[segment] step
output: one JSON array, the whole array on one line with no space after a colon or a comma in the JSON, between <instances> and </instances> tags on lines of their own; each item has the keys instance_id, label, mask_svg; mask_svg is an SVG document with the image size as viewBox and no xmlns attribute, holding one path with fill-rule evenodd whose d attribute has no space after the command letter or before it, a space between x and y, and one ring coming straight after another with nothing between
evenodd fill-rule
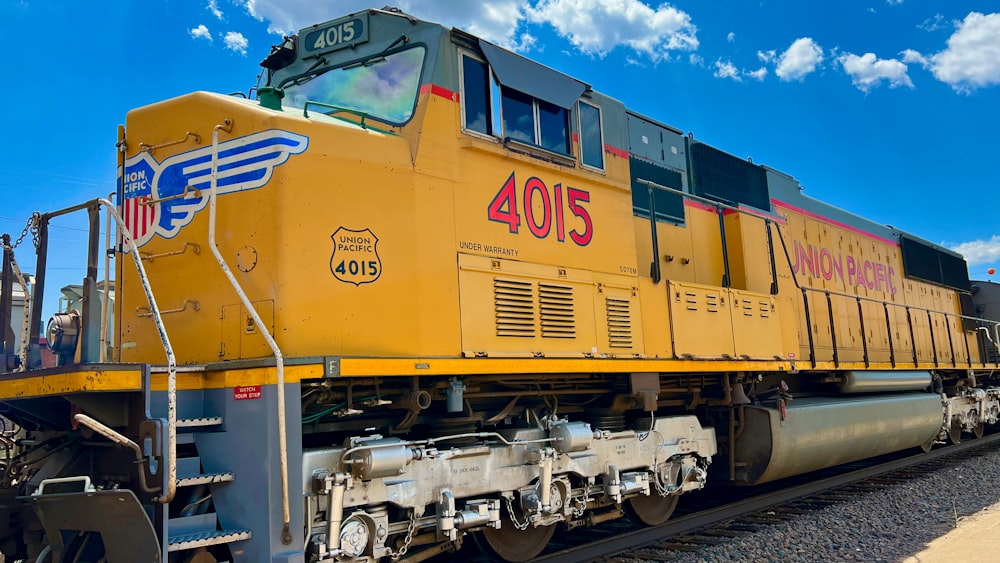
<instances>
[{"instance_id":1,"label":"step","mask_svg":"<svg viewBox=\"0 0 1000 563\"><path fill-rule=\"evenodd\" d=\"M181 457L177 459L177 474L178 478L183 478L198 475L202 473L201 466L201 460L199 456L195 456L193 457Z\"/></svg>"},{"instance_id":2,"label":"step","mask_svg":"<svg viewBox=\"0 0 1000 563\"><path fill-rule=\"evenodd\" d=\"M206 484L210 484L227 482L231 482L235 480L234 472L220 472L218 473L207 473L199 474L178 478L176 483L177 487L181 487Z\"/></svg>"},{"instance_id":3,"label":"step","mask_svg":"<svg viewBox=\"0 0 1000 563\"><path fill-rule=\"evenodd\" d=\"M173 552L186 550L209 546L229 543L251 539L252 535L250 530L246 529L241 529L237 530L221 530L201 532L171 536L168 539L168 552Z\"/></svg>"},{"instance_id":4,"label":"step","mask_svg":"<svg viewBox=\"0 0 1000 563\"><path fill-rule=\"evenodd\" d=\"M215 532L218 524L217 515L214 511L198 515L171 518L168 522L168 528L169 534L178 537L185 535L200 533Z\"/></svg>"},{"instance_id":5,"label":"step","mask_svg":"<svg viewBox=\"0 0 1000 563\"><path fill-rule=\"evenodd\" d=\"M223 417L219 416L214 416L212 417L191 418L177 419L176 424L177 429L192 429L209 427L222 425Z\"/></svg>"}]
</instances>

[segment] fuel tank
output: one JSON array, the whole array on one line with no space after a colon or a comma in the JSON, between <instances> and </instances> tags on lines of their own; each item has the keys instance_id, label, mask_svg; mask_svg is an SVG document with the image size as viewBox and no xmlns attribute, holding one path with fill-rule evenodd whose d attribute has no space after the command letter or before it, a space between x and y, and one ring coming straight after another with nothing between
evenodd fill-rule
<instances>
[{"instance_id":1,"label":"fuel tank","mask_svg":"<svg viewBox=\"0 0 1000 563\"><path fill-rule=\"evenodd\" d=\"M931 441L942 427L943 408L940 395L928 393L901 393L890 395L852 397L797 398L787 403L787 413L783 421L780 409L761 406L745 405L745 426L736 443L735 449L737 464L737 483L752 485L922 445Z\"/></svg>"},{"instance_id":2,"label":"fuel tank","mask_svg":"<svg viewBox=\"0 0 1000 563\"><path fill-rule=\"evenodd\" d=\"M838 390L842 393L882 393L904 391L917 391L925 389L931 385L932 379L930 372L926 371L849 371L843 373L843 379L838 385Z\"/></svg>"}]
</instances>

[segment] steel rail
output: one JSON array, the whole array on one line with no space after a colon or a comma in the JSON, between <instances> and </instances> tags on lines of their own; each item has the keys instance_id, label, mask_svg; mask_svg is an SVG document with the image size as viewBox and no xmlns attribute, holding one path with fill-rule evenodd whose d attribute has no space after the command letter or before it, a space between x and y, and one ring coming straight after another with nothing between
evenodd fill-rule
<instances>
[{"instance_id":1,"label":"steel rail","mask_svg":"<svg viewBox=\"0 0 1000 563\"><path fill-rule=\"evenodd\" d=\"M923 453L776 491L772 491L733 503L687 515L668 522L660 526L641 529L573 547L533 559L537 563L574 563L614 555L648 546L656 542L691 533L730 519L742 516L877 476L976 449L1000 445L1000 433L938 449L929 453Z\"/></svg>"}]
</instances>

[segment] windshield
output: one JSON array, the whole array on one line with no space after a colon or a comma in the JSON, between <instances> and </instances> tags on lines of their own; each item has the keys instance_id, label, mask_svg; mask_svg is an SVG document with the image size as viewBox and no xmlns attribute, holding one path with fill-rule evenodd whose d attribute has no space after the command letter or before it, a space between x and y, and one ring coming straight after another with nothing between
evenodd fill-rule
<instances>
[{"instance_id":1,"label":"windshield","mask_svg":"<svg viewBox=\"0 0 1000 563\"><path fill-rule=\"evenodd\" d=\"M425 49L419 46L367 61L332 70L310 77L304 77L290 81L285 87L285 101L295 107L304 108L307 101L317 102L366 113L371 117L395 124L403 124L411 119L416 103ZM336 115L336 110L310 106L309 111L323 112Z\"/></svg>"}]
</instances>

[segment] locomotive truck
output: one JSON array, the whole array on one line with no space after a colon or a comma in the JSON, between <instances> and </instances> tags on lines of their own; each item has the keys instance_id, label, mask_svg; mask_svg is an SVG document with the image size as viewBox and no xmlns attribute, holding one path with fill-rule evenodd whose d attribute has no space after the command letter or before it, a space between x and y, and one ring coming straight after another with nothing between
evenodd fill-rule
<instances>
[{"instance_id":1,"label":"locomotive truck","mask_svg":"<svg viewBox=\"0 0 1000 563\"><path fill-rule=\"evenodd\" d=\"M483 39L390 9L371 9L303 29L272 48L262 63L266 83L248 96L196 92L132 110L117 133L118 181L116 196L34 216L26 228L36 240L36 272L23 350L5 333L0 356L2 414L22 430L4 443L9 454L0 483L0 550L7 558L46 561L306 562L424 560L474 541L504 561L527 561L542 552L556 528L581 528L625 516L651 527L666 522L685 493L723 484L750 486L886 453L978 436L1000 416L997 364L998 321L976 317L965 260L951 250L805 196L792 175L726 153L567 76ZM88 213L90 236L80 305L41 323L49 222L68 213ZM0 326L9 326L11 290L20 280L11 237L6 237ZM42 368L42 334L58 365Z\"/></svg>"}]
</instances>

